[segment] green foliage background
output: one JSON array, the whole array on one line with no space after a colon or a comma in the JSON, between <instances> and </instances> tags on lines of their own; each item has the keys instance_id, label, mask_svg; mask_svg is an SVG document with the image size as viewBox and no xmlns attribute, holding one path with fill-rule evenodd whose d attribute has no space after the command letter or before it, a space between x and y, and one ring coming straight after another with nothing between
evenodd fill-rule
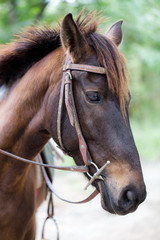
<instances>
[{"instance_id":1,"label":"green foliage background","mask_svg":"<svg viewBox=\"0 0 160 240\"><path fill-rule=\"evenodd\" d=\"M117 20L122 19L124 20L123 28L124 38L123 43L119 48L126 57L130 74L130 86L132 97L130 108L131 123L134 135L140 154L143 159L150 159L155 160L160 159L160 90L160 6L160 0L87 0L89 1L81 0L47 0L0 0L0 43L5 43L11 41L12 35L21 30L25 27L34 23L41 25L46 24L55 25L57 20L61 20L66 13L72 12L75 17L84 6L86 11L95 10L102 11L102 16L109 17L110 21L101 26L102 32L106 32L108 27Z\"/></svg>"}]
</instances>

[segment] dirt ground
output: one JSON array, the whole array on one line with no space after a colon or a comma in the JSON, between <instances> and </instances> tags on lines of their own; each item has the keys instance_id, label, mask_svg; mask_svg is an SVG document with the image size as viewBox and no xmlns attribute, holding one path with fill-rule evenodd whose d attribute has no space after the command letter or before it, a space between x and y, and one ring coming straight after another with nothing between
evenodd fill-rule
<instances>
[{"instance_id":1,"label":"dirt ground","mask_svg":"<svg viewBox=\"0 0 160 240\"><path fill-rule=\"evenodd\" d=\"M155 163L143 163L143 171L147 189L147 199L139 207L136 212L125 216L118 216L112 215L106 212L101 208L100 197L98 196L90 202L82 205L74 205L63 202L55 197L55 214L59 226L60 236L60 240L99 240L97 239L106 240L160 240L160 162ZM82 177L73 173L68 173L62 174L58 173L55 177L54 185L57 190L63 197L67 197L71 200L80 200L85 196L87 196L88 192L82 191L87 181ZM40 240L42 225L46 215L46 202L39 208L37 214L37 236L36 240ZM46 227L46 240L56 240L55 229L54 225L50 220Z\"/></svg>"}]
</instances>

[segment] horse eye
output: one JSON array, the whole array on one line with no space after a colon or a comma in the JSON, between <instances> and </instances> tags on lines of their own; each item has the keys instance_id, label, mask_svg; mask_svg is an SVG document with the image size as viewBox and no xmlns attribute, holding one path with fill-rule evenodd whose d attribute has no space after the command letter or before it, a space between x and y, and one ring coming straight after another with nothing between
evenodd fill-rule
<instances>
[{"instance_id":1,"label":"horse eye","mask_svg":"<svg viewBox=\"0 0 160 240\"><path fill-rule=\"evenodd\" d=\"M87 92L86 93L86 98L88 102L93 103L100 103L102 99L101 94L98 92L93 92L95 91L91 92L93 91L89 91Z\"/></svg>"}]
</instances>

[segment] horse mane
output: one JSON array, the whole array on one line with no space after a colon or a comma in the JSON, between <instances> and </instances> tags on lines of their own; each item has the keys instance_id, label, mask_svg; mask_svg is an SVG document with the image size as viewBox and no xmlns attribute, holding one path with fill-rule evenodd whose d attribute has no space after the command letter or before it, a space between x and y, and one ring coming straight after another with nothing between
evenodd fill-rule
<instances>
[{"instance_id":1,"label":"horse mane","mask_svg":"<svg viewBox=\"0 0 160 240\"><path fill-rule=\"evenodd\" d=\"M55 49L61 45L60 40L60 35L58 30L47 27L40 28L36 26L33 26L28 28L25 32L21 32L20 34L15 36L17 38L12 42L1 46L0 53L0 87L4 84L11 86L15 81L23 76L27 71L31 67L38 61L44 57Z\"/></svg>"},{"instance_id":2,"label":"horse mane","mask_svg":"<svg viewBox=\"0 0 160 240\"><path fill-rule=\"evenodd\" d=\"M0 54L0 87L4 84L11 86L17 79L22 77L28 70L31 67L38 61L54 50L61 45L60 34L60 27L56 29L47 27L40 28L36 26L28 28L25 32L21 32L12 43L7 44L1 47ZM97 33L98 26L103 20L100 14L95 11L84 15L84 10L82 10L77 18L76 22L77 26L84 37L89 44L91 46L95 49L97 56L98 61L101 66L105 67L106 71L108 88L116 95L119 101L122 112L125 112L125 107L126 101L129 97L127 79L128 77L126 65L125 61L122 55L119 51L117 47L105 36Z\"/></svg>"}]
</instances>

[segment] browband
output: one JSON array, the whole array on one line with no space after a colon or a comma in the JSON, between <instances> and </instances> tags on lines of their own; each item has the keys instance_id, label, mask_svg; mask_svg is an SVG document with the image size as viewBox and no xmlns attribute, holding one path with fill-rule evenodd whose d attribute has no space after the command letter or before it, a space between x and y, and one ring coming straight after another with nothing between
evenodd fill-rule
<instances>
[{"instance_id":1,"label":"browband","mask_svg":"<svg viewBox=\"0 0 160 240\"><path fill-rule=\"evenodd\" d=\"M74 71L73 70L79 71L83 71L95 73L100 74L106 74L105 68L96 66L89 65L79 64L74 64L70 63L72 64L65 64L63 67L63 72L66 72L68 70Z\"/></svg>"}]
</instances>

